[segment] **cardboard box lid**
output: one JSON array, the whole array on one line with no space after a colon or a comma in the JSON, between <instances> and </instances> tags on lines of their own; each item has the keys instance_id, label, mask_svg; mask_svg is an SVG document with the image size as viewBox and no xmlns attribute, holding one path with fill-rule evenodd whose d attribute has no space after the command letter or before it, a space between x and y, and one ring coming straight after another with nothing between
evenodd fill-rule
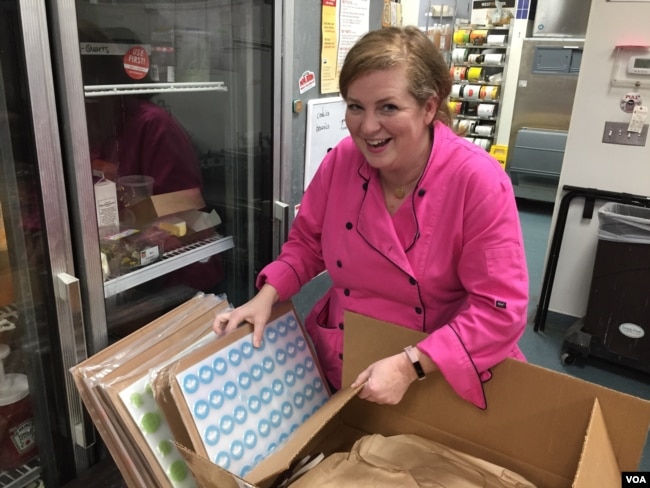
<instances>
[{"instance_id":1,"label":"cardboard box lid","mask_svg":"<svg viewBox=\"0 0 650 488\"><path fill-rule=\"evenodd\" d=\"M146 225L151 223L161 217L189 210L197 210L205 207L205 203L199 188L194 188L169 193L154 195L140 201L126 210L124 220L137 225Z\"/></svg>"}]
</instances>

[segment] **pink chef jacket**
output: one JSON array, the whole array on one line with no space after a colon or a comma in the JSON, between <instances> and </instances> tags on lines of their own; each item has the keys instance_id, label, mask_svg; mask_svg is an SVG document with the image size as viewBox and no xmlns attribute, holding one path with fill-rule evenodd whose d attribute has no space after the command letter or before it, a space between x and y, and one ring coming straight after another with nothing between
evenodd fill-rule
<instances>
[{"instance_id":1,"label":"pink chef jacket","mask_svg":"<svg viewBox=\"0 0 650 488\"><path fill-rule=\"evenodd\" d=\"M507 357L524 358L517 344L527 322L528 276L520 223L510 179L496 161L482 149L456 135L444 124L435 122L432 151L426 169L415 189L393 216L387 211L378 172L370 166L349 137L327 154L304 195L299 212L278 258L263 269L258 278L258 287L267 282L276 288L282 300L290 298L307 282L326 268L333 285L307 316L305 323L327 378L338 389L341 385L343 341L343 312L347 310L429 333L417 346L432 359L458 395L481 408L487 407L482 385L491 375L489 369Z\"/></svg>"}]
</instances>

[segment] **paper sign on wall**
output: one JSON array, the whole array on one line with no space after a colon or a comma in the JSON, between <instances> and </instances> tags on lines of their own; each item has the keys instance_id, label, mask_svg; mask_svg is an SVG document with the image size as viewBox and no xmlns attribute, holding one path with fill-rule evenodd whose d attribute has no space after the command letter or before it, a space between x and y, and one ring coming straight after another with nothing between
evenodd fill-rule
<instances>
[{"instance_id":1,"label":"paper sign on wall","mask_svg":"<svg viewBox=\"0 0 650 488\"><path fill-rule=\"evenodd\" d=\"M307 119L306 140L304 189L306 189L326 154L344 138L350 134L345 123L345 112L346 106L344 100L340 97L328 97L330 98L313 99L308 101L307 110Z\"/></svg>"}]
</instances>

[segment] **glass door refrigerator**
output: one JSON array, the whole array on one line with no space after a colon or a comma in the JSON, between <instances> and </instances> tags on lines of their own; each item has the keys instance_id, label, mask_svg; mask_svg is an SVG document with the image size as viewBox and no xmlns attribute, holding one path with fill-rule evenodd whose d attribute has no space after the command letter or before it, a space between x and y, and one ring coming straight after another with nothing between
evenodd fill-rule
<instances>
[{"instance_id":1,"label":"glass door refrigerator","mask_svg":"<svg viewBox=\"0 0 650 488\"><path fill-rule=\"evenodd\" d=\"M51 3L32 0L0 0L0 309L0 487L60 487L108 456L82 405L68 369L199 293L223 294L236 305L253 295L255 275L277 251L288 224L287 205L279 203L280 171L281 118L279 110L280 48L281 2L264 0L59 0Z\"/></svg>"}]
</instances>

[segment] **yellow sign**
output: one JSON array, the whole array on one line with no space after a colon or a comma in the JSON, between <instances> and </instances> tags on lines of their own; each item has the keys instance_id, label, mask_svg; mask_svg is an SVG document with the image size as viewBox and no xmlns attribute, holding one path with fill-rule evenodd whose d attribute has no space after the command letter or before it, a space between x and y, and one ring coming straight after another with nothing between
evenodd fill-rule
<instances>
[{"instance_id":1,"label":"yellow sign","mask_svg":"<svg viewBox=\"0 0 650 488\"><path fill-rule=\"evenodd\" d=\"M321 72L321 93L334 93L338 92L338 71L337 67L338 47L338 27L337 0L322 0L322 25L321 29L322 33Z\"/></svg>"}]
</instances>

